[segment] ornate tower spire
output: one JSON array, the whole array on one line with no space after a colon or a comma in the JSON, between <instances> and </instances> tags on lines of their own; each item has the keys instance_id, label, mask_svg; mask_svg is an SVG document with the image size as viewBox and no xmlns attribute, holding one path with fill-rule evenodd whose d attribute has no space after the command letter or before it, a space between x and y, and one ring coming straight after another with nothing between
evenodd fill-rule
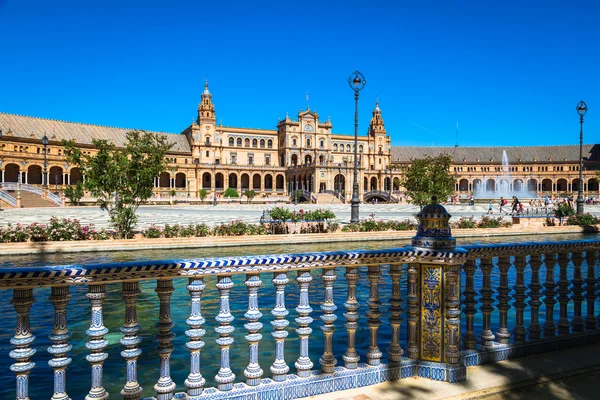
<instances>
[{"instance_id":1,"label":"ornate tower spire","mask_svg":"<svg viewBox=\"0 0 600 400\"><path fill-rule=\"evenodd\" d=\"M214 106L212 102L212 95L209 90L208 83L208 78L206 78L204 90L201 96L201 101L198 107L198 122L200 125L201 121L206 121L216 123L215 112Z\"/></svg>"},{"instance_id":2,"label":"ornate tower spire","mask_svg":"<svg viewBox=\"0 0 600 400\"><path fill-rule=\"evenodd\" d=\"M373 115L369 126L369 135L373 137L380 134L385 136L386 132L384 122L381 115L381 110L379 107L378 98L376 101L376 106L371 114Z\"/></svg>"}]
</instances>

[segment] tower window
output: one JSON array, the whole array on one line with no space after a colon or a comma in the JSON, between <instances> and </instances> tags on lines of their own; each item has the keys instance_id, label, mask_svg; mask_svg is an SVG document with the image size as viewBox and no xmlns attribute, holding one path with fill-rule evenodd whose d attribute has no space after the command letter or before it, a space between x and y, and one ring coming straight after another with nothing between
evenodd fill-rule
<instances>
[{"instance_id":1,"label":"tower window","mask_svg":"<svg viewBox=\"0 0 600 400\"><path fill-rule=\"evenodd\" d=\"M260 147L263 148L265 147L265 141L266 140L262 139L260 141Z\"/></svg>"},{"instance_id":2,"label":"tower window","mask_svg":"<svg viewBox=\"0 0 600 400\"><path fill-rule=\"evenodd\" d=\"M306 145L307 147L311 147L311 141L310 139L306 139Z\"/></svg>"},{"instance_id":3,"label":"tower window","mask_svg":"<svg viewBox=\"0 0 600 400\"><path fill-rule=\"evenodd\" d=\"M209 151L206 151L206 157L209 157Z\"/></svg>"},{"instance_id":4,"label":"tower window","mask_svg":"<svg viewBox=\"0 0 600 400\"><path fill-rule=\"evenodd\" d=\"M252 142L252 147L255 148L258 146L258 142L257 139L253 139Z\"/></svg>"},{"instance_id":5,"label":"tower window","mask_svg":"<svg viewBox=\"0 0 600 400\"><path fill-rule=\"evenodd\" d=\"M244 141L244 146L246 147L250 147L250 141L247 137Z\"/></svg>"},{"instance_id":6,"label":"tower window","mask_svg":"<svg viewBox=\"0 0 600 400\"><path fill-rule=\"evenodd\" d=\"M272 148L273 146L273 142L272 140L268 140L267 144L268 148Z\"/></svg>"},{"instance_id":7,"label":"tower window","mask_svg":"<svg viewBox=\"0 0 600 400\"><path fill-rule=\"evenodd\" d=\"M229 140L229 146L234 146L234 138L230 137Z\"/></svg>"},{"instance_id":8,"label":"tower window","mask_svg":"<svg viewBox=\"0 0 600 400\"><path fill-rule=\"evenodd\" d=\"M320 142L320 147L324 147L324 142L322 139Z\"/></svg>"},{"instance_id":9,"label":"tower window","mask_svg":"<svg viewBox=\"0 0 600 400\"><path fill-rule=\"evenodd\" d=\"M242 145L242 140L243 139L239 138L237 140L237 146L241 147Z\"/></svg>"}]
</instances>

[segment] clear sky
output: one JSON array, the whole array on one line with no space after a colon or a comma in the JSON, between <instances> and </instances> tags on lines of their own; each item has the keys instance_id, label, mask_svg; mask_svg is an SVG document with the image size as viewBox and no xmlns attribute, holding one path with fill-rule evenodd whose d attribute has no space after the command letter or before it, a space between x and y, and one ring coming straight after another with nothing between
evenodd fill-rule
<instances>
[{"instance_id":1,"label":"clear sky","mask_svg":"<svg viewBox=\"0 0 600 400\"><path fill-rule=\"evenodd\" d=\"M580 138L575 104L583 98L589 106L585 124L585 143L600 143L600 1L468 1L274 1L164 1L0 0L0 111L55 119L180 133L195 116L206 75L209 79L218 120L229 126L275 128L278 120L306 108L306 95L323 120L330 116L336 133L353 133L354 100L346 79L357 68L368 80L360 98L360 133L364 135L377 96L394 145L455 145L456 124L459 120L459 145L575 144Z\"/></svg>"}]
</instances>

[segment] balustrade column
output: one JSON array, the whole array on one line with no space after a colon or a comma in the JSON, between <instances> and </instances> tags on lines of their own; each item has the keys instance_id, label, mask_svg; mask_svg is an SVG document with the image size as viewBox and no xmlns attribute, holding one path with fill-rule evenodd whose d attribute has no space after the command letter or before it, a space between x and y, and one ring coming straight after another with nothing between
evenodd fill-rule
<instances>
[{"instance_id":1,"label":"balustrade column","mask_svg":"<svg viewBox=\"0 0 600 400\"><path fill-rule=\"evenodd\" d=\"M513 329L514 340L517 342L521 342L525 341L527 332L524 325L524 310L527 304L525 302L527 297L525 294L526 288L524 280L524 271L527 264L525 255L517 255L514 262L517 273L516 276L516 283L513 288L515 292L513 296L514 300L515 300L513 304L516 311L516 321L515 326Z\"/></svg>"},{"instance_id":2,"label":"balustrade column","mask_svg":"<svg viewBox=\"0 0 600 400\"><path fill-rule=\"evenodd\" d=\"M542 304L540 300L541 296L541 287L539 279L539 270L541 266L541 256L532 254L529 261L532 271L531 281L529 287L529 298L530 296L529 304L531 312L530 324L528 328L529 336L530 339L540 339L541 335L541 328L539 322L539 308Z\"/></svg>"},{"instance_id":3,"label":"balustrade column","mask_svg":"<svg viewBox=\"0 0 600 400\"><path fill-rule=\"evenodd\" d=\"M128 400L140 400L143 390L137 380L137 361L142 352L139 346L142 340L138 333L141 329L137 319L136 301L140 293L139 284L136 280L135 282L122 282L122 294L125 304L125 321L120 331L125 335L119 342L126 348L121 352L121 356L126 360L126 383L124 387L121 391L122 398Z\"/></svg>"},{"instance_id":4,"label":"balustrade column","mask_svg":"<svg viewBox=\"0 0 600 400\"><path fill-rule=\"evenodd\" d=\"M461 265L448 265L444 267L444 284L445 292L444 296L445 314L445 322L444 326L445 336L445 342L443 346L445 349L445 361L451 364L458 364L460 357L460 302L460 281Z\"/></svg>"},{"instance_id":5,"label":"balustrade column","mask_svg":"<svg viewBox=\"0 0 600 400\"><path fill-rule=\"evenodd\" d=\"M92 284L88 286L88 294L85 296L89 299L91 306L91 319L90 328L85 332L89 339L85 347L90 350L90 354L86 356L86 360L91 364L92 373L91 388L85 400L102 400L106 399L110 396L103 387L103 362L107 359L108 355L104 350L108 345L108 341L103 338L108 333L108 329L103 325L103 311L102 306L107 294L104 284Z\"/></svg>"},{"instance_id":6,"label":"balustrade column","mask_svg":"<svg viewBox=\"0 0 600 400\"><path fill-rule=\"evenodd\" d=\"M558 263L560 267L560 275L558 283L558 291L559 295L558 299L560 306L560 317L558 323L558 330L560 335L566 334L570 334L570 323L568 319L568 304L570 299L569 294L570 294L568 277L567 276L567 270L569 263L569 253L560 253L558 256Z\"/></svg>"},{"instance_id":7,"label":"balustrade column","mask_svg":"<svg viewBox=\"0 0 600 400\"><path fill-rule=\"evenodd\" d=\"M490 276L493 266L491 258L482 258L480 264L480 269L482 270L483 276L482 288L480 291L482 305L480 308L483 315L483 325L480 337L482 347L492 347L495 337L491 330L491 314L494 310L492 297L493 291L491 287L491 280Z\"/></svg>"},{"instance_id":8,"label":"balustrade column","mask_svg":"<svg viewBox=\"0 0 600 400\"><path fill-rule=\"evenodd\" d=\"M201 350L206 343L201 339L206 333L202 326L205 322L201 312L201 299L205 287L202 276L189 278L187 288L190 294L191 302L190 315L186 322L189 328L185 333L189 340L186 346L190 352L190 372L184 383L187 389L187 393L188 399L193 399L201 395L204 388L205 380L200 371L200 358Z\"/></svg>"},{"instance_id":9,"label":"balustrade column","mask_svg":"<svg viewBox=\"0 0 600 400\"><path fill-rule=\"evenodd\" d=\"M344 366L348 369L356 369L360 360L360 356L356 350L356 333L358 326L359 313L357 312L359 305L356 295L356 286L359 276L359 271L357 266L349 266L346 269L345 277L348 285L347 299L343 306L346 308L347 312L343 314L347 322L344 325L347 332L347 349L343 356L344 362Z\"/></svg>"},{"instance_id":10,"label":"balustrade column","mask_svg":"<svg viewBox=\"0 0 600 400\"><path fill-rule=\"evenodd\" d=\"M378 331L381 324L379 319L381 315L379 308L381 304L379 296L379 281L381 276L379 264L376 266L369 266L367 274L370 289L369 298L367 302L369 309L366 314L368 318L368 324L370 332L370 345L367 354L367 361L369 365L376 366L380 364L382 353L378 346Z\"/></svg>"},{"instance_id":11,"label":"balustrade column","mask_svg":"<svg viewBox=\"0 0 600 400\"><path fill-rule=\"evenodd\" d=\"M419 359L419 344L418 340L419 322L419 274L415 264L409 264L408 271L407 311L408 315L408 345L407 349L408 357L414 359Z\"/></svg>"},{"instance_id":12,"label":"balustrade column","mask_svg":"<svg viewBox=\"0 0 600 400\"><path fill-rule=\"evenodd\" d=\"M597 321L595 315L596 288L597 280L595 277L595 266L597 258L596 250L588 250L586 253L587 275L585 280L586 286L586 295L585 297L587 302L585 324L586 329L596 329L597 325Z\"/></svg>"},{"instance_id":13,"label":"balustrade column","mask_svg":"<svg viewBox=\"0 0 600 400\"><path fill-rule=\"evenodd\" d=\"M510 306L508 303L512 298L509 296L510 290L508 283L508 273L511 265L510 256L502 256L498 258L498 266L500 273L500 281L497 289L498 295L497 297L498 303L497 307L500 314L499 327L496 334L498 343L505 344L509 344L510 332L507 326L508 316L508 311L510 310Z\"/></svg>"},{"instance_id":14,"label":"balustrade column","mask_svg":"<svg viewBox=\"0 0 600 400\"><path fill-rule=\"evenodd\" d=\"M334 304L333 293L333 286L337 277L335 267L325 267L322 272L322 278L324 286L324 300L321 306L323 313L320 317L324 324L321 327L324 337L324 351L319 361L321 365L321 369L323 373L333 373L337 361L333 353L332 344L332 339L335 329L334 323L338 317L334 314L338 307Z\"/></svg>"},{"instance_id":15,"label":"balustrade column","mask_svg":"<svg viewBox=\"0 0 600 400\"><path fill-rule=\"evenodd\" d=\"M463 293L465 298L463 311L466 317L466 331L463 337L463 344L465 349L470 350L476 349L476 344L477 340L474 331L474 316L478 310L475 307L477 303L475 297L477 293L474 289L474 275L476 268L476 264L475 260L467 260L463 268L465 272L466 278L465 289Z\"/></svg>"},{"instance_id":16,"label":"balustrade column","mask_svg":"<svg viewBox=\"0 0 600 400\"><path fill-rule=\"evenodd\" d=\"M174 324L171 318L170 305L170 299L174 290L172 279L158 279L155 291L159 298L159 320L156 325L158 332L156 338L159 343L157 349L160 359L160 378L154 386L157 400L169 400L173 398L176 386L170 375L170 356L174 349L172 342L175 336L172 332Z\"/></svg>"},{"instance_id":17,"label":"balustrade column","mask_svg":"<svg viewBox=\"0 0 600 400\"><path fill-rule=\"evenodd\" d=\"M72 335L68 330L66 309L71 297L68 286L52 287L49 299L54 307L54 323L52 331L48 338L54 342L47 350L54 357L47 363L54 369L54 390L52 400L70 400L66 392L66 370L72 359L67 357L67 354L73 347L66 342Z\"/></svg>"},{"instance_id":18,"label":"balustrade column","mask_svg":"<svg viewBox=\"0 0 600 400\"><path fill-rule=\"evenodd\" d=\"M10 343L16 347L8 355L16 361L10 366L10 370L16 374L16 400L29 400L29 374L36 364L29 359L37 352L30 345L35 341L35 337L32 333L30 327L29 312L34 301L33 292L33 288L19 289L13 289L13 298L11 301L15 309L17 316L15 335L10 339Z\"/></svg>"},{"instance_id":19,"label":"balustrade column","mask_svg":"<svg viewBox=\"0 0 600 400\"><path fill-rule=\"evenodd\" d=\"M297 272L297 279L299 287L299 304L296 308L298 316L295 320L298 325L296 332L300 339L300 354L298 359L295 364L298 377L306 377L310 376L313 364L309 357L308 345L309 341L309 337L312 332L310 325L314 320L308 315L313 311L309 302L309 289L310 283L313 279L310 270L302 270Z\"/></svg>"},{"instance_id":20,"label":"balustrade column","mask_svg":"<svg viewBox=\"0 0 600 400\"><path fill-rule=\"evenodd\" d=\"M583 292L583 285L584 281L582 277L581 268L583 261L583 252L572 252L572 260L574 268L574 273L572 283L572 294L571 298L574 304L574 315L571 321L571 327L574 332L584 332L585 322L582 317L582 303L584 299Z\"/></svg>"},{"instance_id":21,"label":"balustrade column","mask_svg":"<svg viewBox=\"0 0 600 400\"><path fill-rule=\"evenodd\" d=\"M403 351L400 344L400 328L402 324L402 301L400 289L400 282L402 274L402 265L398 264L390 266L389 275L390 273L392 284L392 289L390 313L390 324L392 328L391 342L388 351L388 357L390 362L400 362Z\"/></svg>"},{"instance_id":22,"label":"balustrade column","mask_svg":"<svg viewBox=\"0 0 600 400\"><path fill-rule=\"evenodd\" d=\"M285 307L285 286L289 281L286 272L274 272L272 281L276 289L275 302L275 306L271 313L275 318L271 323L273 330L271 334L275 340L276 350L276 356L270 370L273 375L273 380L278 382L285 381L286 375L289 371L289 367L285 361L284 356L284 350L285 338L289 335L285 328L290 324L285 318L289 313Z\"/></svg>"},{"instance_id":23,"label":"balustrade column","mask_svg":"<svg viewBox=\"0 0 600 400\"><path fill-rule=\"evenodd\" d=\"M554 305L558 302L555 298L556 294L556 285L554 279L554 269L556 265L556 254L552 253L545 254L544 262L546 269L546 274L543 293L544 297L543 303L544 302L546 309L546 314L545 321L543 326L544 330L544 337L548 337L555 336L557 327L554 321Z\"/></svg>"},{"instance_id":24,"label":"balustrade column","mask_svg":"<svg viewBox=\"0 0 600 400\"><path fill-rule=\"evenodd\" d=\"M262 315L258 306L258 291L262 283L259 272L252 272L246 274L245 286L247 287L249 300L248 303L248 310L244 315L248 321L244 326L248 333L245 337L249 345L249 363L244 372L246 379L246 383L250 386L254 386L259 385L263 372L258 362L258 346L262 336L258 331L263 327L262 323L258 322Z\"/></svg>"},{"instance_id":25,"label":"balustrade column","mask_svg":"<svg viewBox=\"0 0 600 400\"><path fill-rule=\"evenodd\" d=\"M220 301L220 306L219 313L215 319L220 325L214 329L220 335L216 342L220 347L221 357L221 364L218 373L215 377L215 381L218 383L217 388L222 391L228 391L232 389L235 376L231 370L230 365L230 347L234 340L230 335L235 329L231 324L234 319L230 312L229 297L229 293L234 285L230 275L218 275L216 287L219 291Z\"/></svg>"}]
</instances>

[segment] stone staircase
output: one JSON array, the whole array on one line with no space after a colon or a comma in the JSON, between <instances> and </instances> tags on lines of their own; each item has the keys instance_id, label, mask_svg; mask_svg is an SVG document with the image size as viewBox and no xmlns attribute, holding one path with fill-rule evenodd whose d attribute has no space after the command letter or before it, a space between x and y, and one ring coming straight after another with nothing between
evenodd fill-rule
<instances>
[{"instance_id":1,"label":"stone staircase","mask_svg":"<svg viewBox=\"0 0 600 400\"><path fill-rule=\"evenodd\" d=\"M58 205L50 201L45 199L38 195L34 193L28 192L21 190L21 208L48 207L58 207ZM17 197L16 191L5 191L15 198ZM3 206L6 204L4 202Z\"/></svg>"},{"instance_id":2,"label":"stone staircase","mask_svg":"<svg viewBox=\"0 0 600 400\"><path fill-rule=\"evenodd\" d=\"M317 202L315 203L320 204L342 204L342 202L335 196L331 194L327 193L318 193L317 195L316 193Z\"/></svg>"}]
</instances>

